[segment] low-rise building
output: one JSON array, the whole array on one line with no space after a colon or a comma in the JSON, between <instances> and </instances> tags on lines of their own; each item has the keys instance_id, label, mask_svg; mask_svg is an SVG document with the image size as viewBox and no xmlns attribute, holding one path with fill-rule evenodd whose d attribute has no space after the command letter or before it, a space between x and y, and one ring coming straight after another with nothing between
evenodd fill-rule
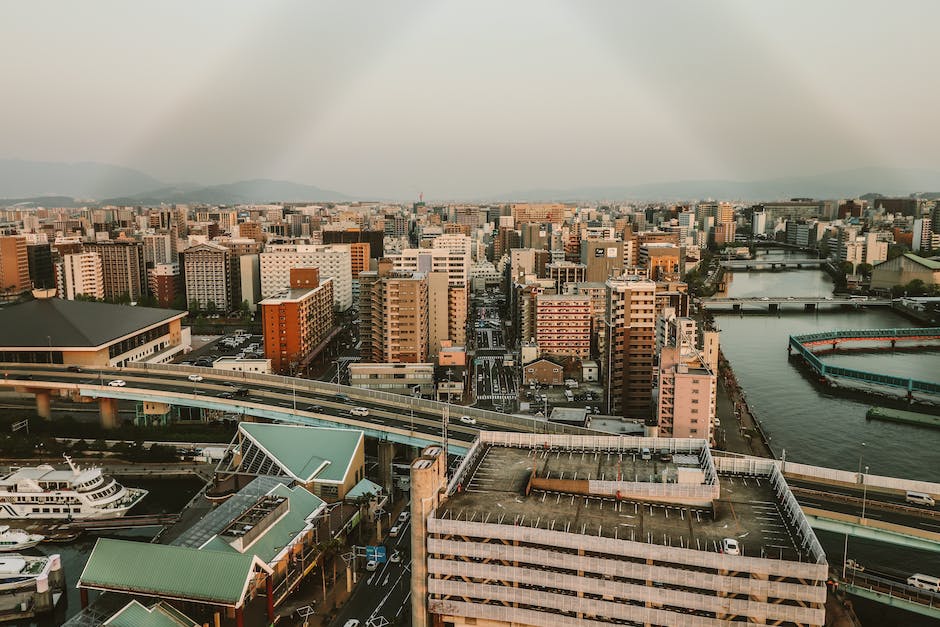
<instances>
[{"instance_id":1,"label":"low-rise building","mask_svg":"<svg viewBox=\"0 0 940 627\"><path fill-rule=\"evenodd\" d=\"M43 297L0 310L0 361L19 363L49 363L82 366L124 366L131 362L164 363L171 361L176 355L190 349L190 328L181 326L187 312L181 311Z\"/></svg>"},{"instance_id":2,"label":"low-rise building","mask_svg":"<svg viewBox=\"0 0 940 627\"><path fill-rule=\"evenodd\" d=\"M876 291L889 292L894 286L904 286L915 280L921 280L927 287L940 285L940 258L925 258L912 253L908 253L891 260L875 265L871 276L871 289Z\"/></svg>"},{"instance_id":3,"label":"low-rise building","mask_svg":"<svg viewBox=\"0 0 940 627\"><path fill-rule=\"evenodd\" d=\"M564 383L564 369L559 363L543 358L523 365L522 370L522 381L523 385L532 385L534 384L552 386L561 385Z\"/></svg>"},{"instance_id":4,"label":"low-rise building","mask_svg":"<svg viewBox=\"0 0 940 627\"><path fill-rule=\"evenodd\" d=\"M430 395L434 393L434 363L351 363L348 367L350 386L412 396L413 394Z\"/></svg>"}]
</instances>

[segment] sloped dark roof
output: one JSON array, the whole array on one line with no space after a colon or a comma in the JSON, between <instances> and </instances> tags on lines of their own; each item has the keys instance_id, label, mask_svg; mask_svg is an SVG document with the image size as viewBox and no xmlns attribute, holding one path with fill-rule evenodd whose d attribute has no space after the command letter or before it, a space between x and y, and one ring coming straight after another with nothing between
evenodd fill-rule
<instances>
[{"instance_id":1,"label":"sloped dark roof","mask_svg":"<svg viewBox=\"0 0 940 627\"><path fill-rule=\"evenodd\" d=\"M164 322L185 312L175 310L151 308L82 301L55 299L39 299L0 309L0 348L17 347L48 347L50 343L54 347L96 347L149 326Z\"/></svg>"}]
</instances>

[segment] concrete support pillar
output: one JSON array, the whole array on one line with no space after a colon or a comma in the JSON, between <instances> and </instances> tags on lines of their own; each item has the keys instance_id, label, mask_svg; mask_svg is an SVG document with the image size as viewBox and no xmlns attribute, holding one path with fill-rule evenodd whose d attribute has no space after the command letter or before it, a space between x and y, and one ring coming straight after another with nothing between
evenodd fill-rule
<instances>
[{"instance_id":1,"label":"concrete support pillar","mask_svg":"<svg viewBox=\"0 0 940 627\"><path fill-rule=\"evenodd\" d=\"M89 599L88 590L85 588L80 588L80 598L81 608L84 609L88 607L89 603Z\"/></svg>"},{"instance_id":2,"label":"concrete support pillar","mask_svg":"<svg viewBox=\"0 0 940 627\"><path fill-rule=\"evenodd\" d=\"M110 429L116 428L120 425L118 413L118 403L116 399L106 398L99 398L99 409L101 424L103 428Z\"/></svg>"},{"instance_id":3,"label":"concrete support pillar","mask_svg":"<svg viewBox=\"0 0 940 627\"><path fill-rule=\"evenodd\" d=\"M50 391L47 390L35 392L36 406L37 415L45 419L51 419L51 395Z\"/></svg>"},{"instance_id":4,"label":"concrete support pillar","mask_svg":"<svg viewBox=\"0 0 940 627\"><path fill-rule=\"evenodd\" d=\"M236 627L244 627L244 611L242 606L238 606L235 611Z\"/></svg>"},{"instance_id":5,"label":"concrete support pillar","mask_svg":"<svg viewBox=\"0 0 940 627\"><path fill-rule=\"evenodd\" d=\"M392 472L391 465L395 456L395 443L388 441L380 441L378 444L378 473L381 485L387 492L390 496L393 495Z\"/></svg>"},{"instance_id":6,"label":"concrete support pillar","mask_svg":"<svg viewBox=\"0 0 940 627\"><path fill-rule=\"evenodd\" d=\"M353 580L352 573L353 575L352 566L351 562L346 565L346 581L347 593L351 593L353 588Z\"/></svg>"}]
</instances>

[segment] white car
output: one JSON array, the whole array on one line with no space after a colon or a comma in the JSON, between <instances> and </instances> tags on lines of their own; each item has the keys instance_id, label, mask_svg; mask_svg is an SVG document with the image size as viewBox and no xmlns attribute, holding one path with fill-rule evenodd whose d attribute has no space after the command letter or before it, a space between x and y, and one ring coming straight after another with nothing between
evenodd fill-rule
<instances>
[{"instance_id":1,"label":"white car","mask_svg":"<svg viewBox=\"0 0 940 627\"><path fill-rule=\"evenodd\" d=\"M464 415L459 418L460 422L465 423L463 424L475 425L476 423L476 419L472 417L467 415Z\"/></svg>"},{"instance_id":2,"label":"white car","mask_svg":"<svg viewBox=\"0 0 940 627\"><path fill-rule=\"evenodd\" d=\"M201 375L197 374L192 374L188 376L188 379L193 382L199 382L203 381L203 377Z\"/></svg>"},{"instance_id":3,"label":"white car","mask_svg":"<svg viewBox=\"0 0 940 627\"><path fill-rule=\"evenodd\" d=\"M736 556L741 554L740 550L740 546L737 540L732 538L724 538L721 543L721 552L727 555L731 555Z\"/></svg>"},{"instance_id":4,"label":"white car","mask_svg":"<svg viewBox=\"0 0 940 627\"><path fill-rule=\"evenodd\" d=\"M377 570L378 564L377 560L371 559L373 560L368 560L368 561L366 565L366 570L371 572Z\"/></svg>"},{"instance_id":5,"label":"white car","mask_svg":"<svg viewBox=\"0 0 940 627\"><path fill-rule=\"evenodd\" d=\"M401 561L401 555L399 551L394 551L391 555L389 559L390 563L400 563Z\"/></svg>"},{"instance_id":6,"label":"white car","mask_svg":"<svg viewBox=\"0 0 940 627\"><path fill-rule=\"evenodd\" d=\"M398 537L400 531L400 527L399 525L395 525L390 528L389 532L389 536L392 537Z\"/></svg>"},{"instance_id":7,"label":"white car","mask_svg":"<svg viewBox=\"0 0 940 627\"><path fill-rule=\"evenodd\" d=\"M369 410L364 407L355 407L350 410L350 414L354 416L369 416Z\"/></svg>"},{"instance_id":8,"label":"white car","mask_svg":"<svg viewBox=\"0 0 940 627\"><path fill-rule=\"evenodd\" d=\"M343 627L360 627L361 622L357 619L351 619L347 620Z\"/></svg>"},{"instance_id":9,"label":"white car","mask_svg":"<svg viewBox=\"0 0 940 627\"><path fill-rule=\"evenodd\" d=\"M410 517L410 512L406 511L402 511L404 512L401 512L397 520L398 524L401 525L407 523Z\"/></svg>"},{"instance_id":10,"label":"white car","mask_svg":"<svg viewBox=\"0 0 940 627\"><path fill-rule=\"evenodd\" d=\"M122 387L126 386L126 382L123 380L118 379L110 381L109 381L108 385L114 387Z\"/></svg>"}]
</instances>

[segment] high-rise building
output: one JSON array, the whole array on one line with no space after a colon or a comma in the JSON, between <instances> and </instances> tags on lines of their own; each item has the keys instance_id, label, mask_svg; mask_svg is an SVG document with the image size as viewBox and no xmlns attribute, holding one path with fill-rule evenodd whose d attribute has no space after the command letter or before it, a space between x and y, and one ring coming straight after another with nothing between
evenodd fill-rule
<instances>
[{"instance_id":1,"label":"high-rise building","mask_svg":"<svg viewBox=\"0 0 940 627\"><path fill-rule=\"evenodd\" d=\"M62 255L62 261L56 265L57 291L59 297L68 300L73 300L80 295L97 299L105 299L105 293L102 272L101 259L98 253L91 252Z\"/></svg>"},{"instance_id":2,"label":"high-rise building","mask_svg":"<svg viewBox=\"0 0 940 627\"><path fill-rule=\"evenodd\" d=\"M143 242L120 240L93 243L85 245L85 251L98 253L101 259L105 296L105 300L116 301L127 299L133 302L138 300L147 291L146 268L144 260L144 249Z\"/></svg>"},{"instance_id":3,"label":"high-rise building","mask_svg":"<svg viewBox=\"0 0 940 627\"><path fill-rule=\"evenodd\" d=\"M923 217L914 220L913 226L912 251L916 253L930 250L932 246L932 221L930 217Z\"/></svg>"},{"instance_id":4,"label":"high-rise building","mask_svg":"<svg viewBox=\"0 0 940 627\"><path fill-rule=\"evenodd\" d=\"M657 317L658 326L657 333L658 361L657 428L659 437L701 438L714 443L713 421L715 416L717 392L717 378L703 353L696 345L696 323L692 318L677 317L671 311Z\"/></svg>"},{"instance_id":5,"label":"high-rise building","mask_svg":"<svg viewBox=\"0 0 940 627\"><path fill-rule=\"evenodd\" d=\"M608 414L645 418L650 416L654 369L655 333L656 283L641 277L625 277L607 280L606 325L605 349L603 355Z\"/></svg>"},{"instance_id":6,"label":"high-rise building","mask_svg":"<svg viewBox=\"0 0 940 627\"><path fill-rule=\"evenodd\" d=\"M581 283L585 282L586 272L586 264L576 263L568 261L557 261L559 262L549 263L546 267L547 276L555 281L556 285L556 291L560 294L565 292L567 284Z\"/></svg>"},{"instance_id":7,"label":"high-rise building","mask_svg":"<svg viewBox=\"0 0 940 627\"><path fill-rule=\"evenodd\" d=\"M148 282L149 292L154 298L159 306L165 308L170 308L181 292L179 265L174 263L166 263L164 264L158 264L153 267L148 269Z\"/></svg>"},{"instance_id":8,"label":"high-rise building","mask_svg":"<svg viewBox=\"0 0 940 627\"><path fill-rule=\"evenodd\" d=\"M536 340L541 354L552 356L569 356L584 359L590 357L591 341L591 304L589 296L571 295L543 295L538 296L536 300Z\"/></svg>"},{"instance_id":9,"label":"high-rise building","mask_svg":"<svg viewBox=\"0 0 940 627\"><path fill-rule=\"evenodd\" d=\"M466 285L449 285L448 274L441 272L427 273L428 295L428 333L429 355L433 357L437 355L443 345L462 346L466 344L466 334L468 291Z\"/></svg>"},{"instance_id":10,"label":"high-rise building","mask_svg":"<svg viewBox=\"0 0 940 627\"><path fill-rule=\"evenodd\" d=\"M344 311L352 307L352 269L350 247L340 246L295 244L269 245L260 255L261 285L261 296L266 299L290 287L290 269L295 268L318 268L321 279L333 278L334 304L339 311Z\"/></svg>"},{"instance_id":11,"label":"high-rise building","mask_svg":"<svg viewBox=\"0 0 940 627\"><path fill-rule=\"evenodd\" d=\"M376 362L421 363L427 362L429 330L428 309L428 278L426 274L415 272L401 272L394 270L391 263L384 259L379 262L379 270L360 273L360 338L362 342L362 356L364 360Z\"/></svg>"},{"instance_id":12,"label":"high-rise building","mask_svg":"<svg viewBox=\"0 0 940 627\"><path fill-rule=\"evenodd\" d=\"M56 287L55 273L55 267L50 244L47 243L27 244L27 253L29 273L30 279L34 288L52 288Z\"/></svg>"},{"instance_id":13,"label":"high-rise building","mask_svg":"<svg viewBox=\"0 0 940 627\"><path fill-rule=\"evenodd\" d=\"M153 267L154 265L176 263L178 258L177 254L176 239L169 231L143 235L142 238L145 264L149 267Z\"/></svg>"},{"instance_id":14,"label":"high-rise building","mask_svg":"<svg viewBox=\"0 0 940 627\"><path fill-rule=\"evenodd\" d=\"M319 345L328 338L335 326L333 306L332 279L320 281L317 268L298 268L291 271L291 288L277 295L262 300L259 304L262 315L265 357L271 360L271 367L274 372L284 374L295 374L305 370Z\"/></svg>"},{"instance_id":15,"label":"high-rise building","mask_svg":"<svg viewBox=\"0 0 940 627\"><path fill-rule=\"evenodd\" d=\"M31 286L26 238L22 236L1 236L0 241L0 292L9 295L15 295L30 290Z\"/></svg>"},{"instance_id":16,"label":"high-rise building","mask_svg":"<svg viewBox=\"0 0 940 627\"><path fill-rule=\"evenodd\" d=\"M546 204L524 203L510 205L510 211L516 225L533 222L536 223L561 224L564 220L566 209L565 205L554 203Z\"/></svg>"},{"instance_id":17,"label":"high-rise building","mask_svg":"<svg viewBox=\"0 0 940 627\"><path fill-rule=\"evenodd\" d=\"M233 281L231 259L231 252L227 247L208 242L192 246L181 252L187 304L190 308L194 306L202 311L213 310L228 312L232 309Z\"/></svg>"},{"instance_id":18,"label":"high-rise building","mask_svg":"<svg viewBox=\"0 0 940 627\"><path fill-rule=\"evenodd\" d=\"M467 285L469 281L469 269L472 264L468 237L462 236L447 235L438 237L435 241L446 238L459 238L466 239L466 247L454 248L406 249L399 254L394 254L385 256L392 262L396 271L428 273L433 272L443 272L447 273L450 285Z\"/></svg>"},{"instance_id":19,"label":"high-rise building","mask_svg":"<svg viewBox=\"0 0 940 627\"><path fill-rule=\"evenodd\" d=\"M623 242L619 240L602 240L586 239L581 242L581 261L586 267L585 282L604 282L610 278L619 276L623 271L624 256L623 247Z\"/></svg>"}]
</instances>

